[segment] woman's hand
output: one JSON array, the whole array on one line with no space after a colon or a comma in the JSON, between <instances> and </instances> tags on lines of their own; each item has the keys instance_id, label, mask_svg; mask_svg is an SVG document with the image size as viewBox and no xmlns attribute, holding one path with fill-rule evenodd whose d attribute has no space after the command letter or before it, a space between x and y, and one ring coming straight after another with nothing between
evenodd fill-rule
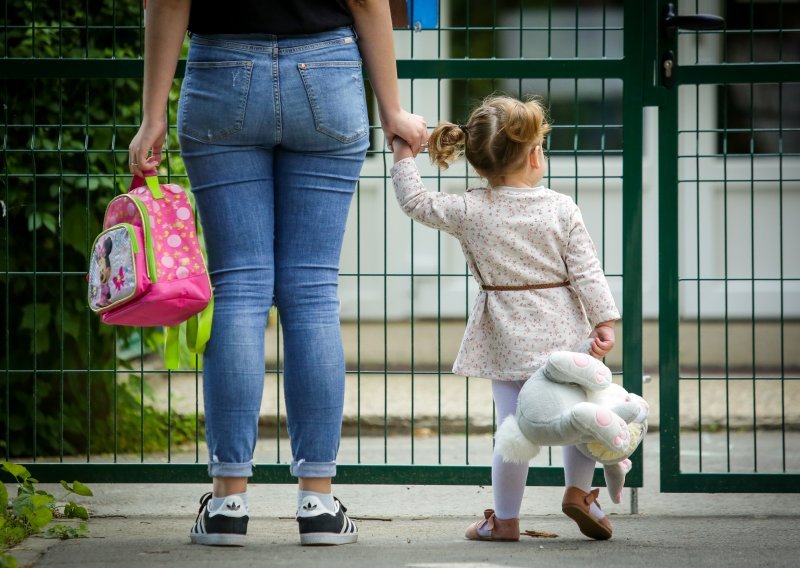
<instances>
[{"instance_id":1,"label":"woman's hand","mask_svg":"<svg viewBox=\"0 0 800 568\"><path fill-rule=\"evenodd\" d=\"M607 355L613 348L615 343L614 321L599 323L592 332L589 337L594 340L591 349L590 354L597 359L601 359Z\"/></svg>"},{"instance_id":2,"label":"woman's hand","mask_svg":"<svg viewBox=\"0 0 800 568\"><path fill-rule=\"evenodd\" d=\"M167 132L166 117L158 120L144 120L129 146L129 170L135 176L144 177L144 173L156 169L161 161L162 149Z\"/></svg>"},{"instance_id":3,"label":"woman's hand","mask_svg":"<svg viewBox=\"0 0 800 568\"><path fill-rule=\"evenodd\" d=\"M426 121L422 116L410 113L402 109L387 116L381 116L381 121L389 150L393 150L393 141L398 137L404 140L411 149L413 155L416 156L422 149L427 147L428 134Z\"/></svg>"}]
</instances>

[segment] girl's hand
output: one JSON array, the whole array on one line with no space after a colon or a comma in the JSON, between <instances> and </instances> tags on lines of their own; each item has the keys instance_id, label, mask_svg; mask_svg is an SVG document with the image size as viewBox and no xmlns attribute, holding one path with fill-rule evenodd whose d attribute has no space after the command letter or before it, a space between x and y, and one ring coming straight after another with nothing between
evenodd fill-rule
<instances>
[{"instance_id":1,"label":"girl's hand","mask_svg":"<svg viewBox=\"0 0 800 568\"><path fill-rule=\"evenodd\" d=\"M381 122L387 142L387 146L390 150L394 150L393 143L397 137L401 138L407 143L411 150L413 156L417 155L421 149L427 147L428 134L426 121L422 116L410 113L402 109L398 111L387 115L381 115Z\"/></svg>"},{"instance_id":2,"label":"girl's hand","mask_svg":"<svg viewBox=\"0 0 800 568\"><path fill-rule=\"evenodd\" d=\"M615 342L614 321L604 322L597 325L591 333L589 337L594 340L590 352L593 357L600 359L604 357L613 349Z\"/></svg>"},{"instance_id":3,"label":"girl's hand","mask_svg":"<svg viewBox=\"0 0 800 568\"><path fill-rule=\"evenodd\" d=\"M129 168L132 175L143 177L145 172L151 171L157 168L161 161L162 149L167 132L166 117L158 120L144 120L129 146Z\"/></svg>"},{"instance_id":4,"label":"girl's hand","mask_svg":"<svg viewBox=\"0 0 800 568\"><path fill-rule=\"evenodd\" d=\"M412 151L410 147L405 140L399 137L395 137L393 141L394 164L405 158L413 157Z\"/></svg>"}]
</instances>

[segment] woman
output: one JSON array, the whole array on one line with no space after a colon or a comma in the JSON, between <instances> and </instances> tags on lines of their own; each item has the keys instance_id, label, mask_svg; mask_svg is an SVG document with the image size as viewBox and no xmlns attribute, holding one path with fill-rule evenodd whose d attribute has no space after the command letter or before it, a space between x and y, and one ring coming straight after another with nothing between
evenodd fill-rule
<instances>
[{"instance_id":1,"label":"woman","mask_svg":"<svg viewBox=\"0 0 800 568\"><path fill-rule=\"evenodd\" d=\"M143 121L129 148L130 172L138 176L158 165L167 128L165 108L185 30L190 30L190 48L179 106L178 128L182 153L203 226L215 299L213 331L205 352L203 377L206 429L213 490L201 499L200 514L190 533L191 542L212 545L243 545L248 521L246 487L252 471L264 372L264 331L269 307L277 305L283 326L286 411L293 457L290 470L299 480L297 517L301 544L343 544L357 541L357 529L331 491L341 428L345 370L338 315L338 265L348 209L369 143L361 64L363 60L379 104L381 121L389 147L396 135L409 142L416 155L427 137L425 120L400 108L389 7L385 0L301 0L292 2L248 0L222 5L206 0L150 0L146 16Z\"/></svg>"}]
</instances>

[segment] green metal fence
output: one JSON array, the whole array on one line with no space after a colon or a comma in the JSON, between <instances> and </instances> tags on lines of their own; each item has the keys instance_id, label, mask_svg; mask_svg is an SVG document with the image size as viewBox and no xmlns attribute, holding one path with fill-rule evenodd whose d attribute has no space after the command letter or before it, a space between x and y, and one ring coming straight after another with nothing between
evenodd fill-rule
<instances>
[{"instance_id":1,"label":"green metal fence","mask_svg":"<svg viewBox=\"0 0 800 568\"><path fill-rule=\"evenodd\" d=\"M5 458L23 462L42 481L77 478L86 481L206 481L206 458L202 432L201 372L185 357L183 371L165 372L155 348L160 331L101 327L84 303L86 256L101 221L104 204L127 184L125 151L139 123L143 33L141 8L133 3L99 0L78 3L5 0L0 11L4 16L0 85L3 107L2 181L3 223L0 268L3 320L0 442ZM551 187L574 197L581 206L624 318L619 344L609 364L628 390L642 392L642 108L647 84L645 7L636 0L579 2L454 0L442 3L438 29L397 33L402 96L406 107L435 123L440 119L461 121L480 98L498 90L520 96L539 94L549 103L554 129L548 141ZM388 177L391 156L386 154L377 119L372 117L372 145L350 214L341 273L342 316L347 362L347 396L338 483L488 484L494 415L487 380L451 376L450 367L476 290L455 240L411 223L395 206ZM283 421L280 328L276 318L269 327L262 428L254 482L288 482L289 447ZM438 173L418 158L428 187L456 192L480 181L463 165ZM182 64L169 103L170 128L163 175L188 187L178 152L174 121ZM541 454L531 468L528 484L562 485L559 450ZM637 455L627 485L642 485L641 455Z\"/></svg>"},{"instance_id":2,"label":"green metal fence","mask_svg":"<svg viewBox=\"0 0 800 568\"><path fill-rule=\"evenodd\" d=\"M797 492L800 475L796 410L800 364L797 347L800 339L800 256L796 250L800 237L795 219L800 209L800 112L797 105L800 85L800 5L796 2L721 2L681 2L684 12L713 12L726 18L725 29L701 34L681 31L673 37L660 34L658 58L675 53L674 86L659 93L660 175L661 290L660 317L661 357L661 487L662 491Z\"/></svg>"}]
</instances>

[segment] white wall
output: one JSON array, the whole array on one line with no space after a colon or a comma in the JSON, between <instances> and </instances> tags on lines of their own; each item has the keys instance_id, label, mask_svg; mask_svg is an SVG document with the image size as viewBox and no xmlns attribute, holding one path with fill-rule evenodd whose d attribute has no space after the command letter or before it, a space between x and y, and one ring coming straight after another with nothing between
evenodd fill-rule
<instances>
[{"instance_id":1,"label":"white wall","mask_svg":"<svg viewBox=\"0 0 800 568\"><path fill-rule=\"evenodd\" d=\"M715 87L680 87L680 129L693 131L680 135L679 185L680 271L683 278L697 277L698 257L701 278L747 278L726 284L722 282L706 282L700 286L700 312L697 308L697 284L681 283L681 314L685 317L778 317L800 317L800 282L783 282L784 301L781 308L778 282L750 283L750 277L778 277L800 278L800 224L796 220L800 206L800 158L740 157L724 159L716 153L716 134L695 135L693 130L719 128ZM388 173L392 157L380 154L368 157L348 222L341 268L342 317L346 319L401 319L419 317L465 318L479 287L468 276L458 241L449 236L410 222L397 207ZM618 305L622 306L622 268L622 157L609 155L604 158L551 156L549 185L554 189L577 198L605 268ZM643 184L643 247L642 274L644 318L658 316L658 141L657 108L644 109ZM450 81L426 80L401 81L402 105L426 117L432 127L442 118L456 121L450 110ZM449 58L447 35L432 31L394 33L399 59ZM416 159L430 190L461 192L467 186L481 183L462 161L446 172L438 172L423 155ZM701 63L720 60L720 38L702 34L698 51ZM519 33L505 32L499 43L502 54L519 57ZM601 50L601 36L581 36L580 56ZM694 37L682 37L682 63L694 63ZM593 97L597 82L579 82L579 97ZM535 57L543 47L534 35L523 38ZM721 13L718 1L701 2L700 11ZM613 82L605 82L605 95L609 100L620 95ZM568 25L566 12L553 11L552 23ZM606 55L619 56L618 47L606 37ZM532 11L524 16L525 22L543 20L541 13ZM580 26L593 24L593 16L582 11ZM538 90L539 82L523 82L523 89ZM559 82L549 84L551 96L558 96ZM727 186L719 181L686 182L697 178L698 166L701 180L728 180ZM778 180L779 168L784 182L761 181L750 184L751 179ZM613 25L619 15L606 14L607 25ZM574 45L574 39L564 38L557 45ZM569 58L575 54L557 51L552 55ZM360 284L349 274L361 273ZM782 236L783 254L778 254ZM515 80L508 89L519 86ZM416 276L391 276L412 273Z\"/></svg>"}]
</instances>

